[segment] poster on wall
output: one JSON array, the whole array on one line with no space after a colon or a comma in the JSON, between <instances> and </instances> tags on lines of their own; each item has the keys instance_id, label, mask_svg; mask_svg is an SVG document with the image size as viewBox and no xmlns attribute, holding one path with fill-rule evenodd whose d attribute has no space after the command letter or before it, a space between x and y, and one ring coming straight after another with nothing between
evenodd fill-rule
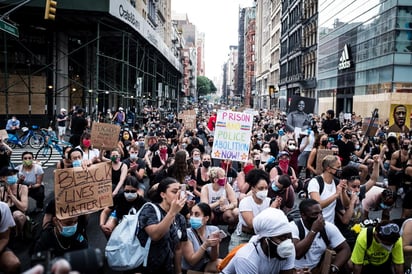
<instances>
[{"instance_id":1,"label":"poster on wall","mask_svg":"<svg viewBox=\"0 0 412 274\"><path fill-rule=\"evenodd\" d=\"M396 104L391 104L389 121L389 125L388 132L405 133L405 134L409 133L410 125L410 116L412 108L412 105Z\"/></svg>"}]
</instances>

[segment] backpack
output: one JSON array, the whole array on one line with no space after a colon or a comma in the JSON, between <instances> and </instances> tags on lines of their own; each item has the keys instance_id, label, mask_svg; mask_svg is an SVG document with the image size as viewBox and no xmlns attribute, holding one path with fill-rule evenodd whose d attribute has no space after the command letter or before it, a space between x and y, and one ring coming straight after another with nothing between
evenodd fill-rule
<instances>
[{"instance_id":1,"label":"backpack","mask_svg":"<svg viewBox=\"0 0 412 274\"><path fill-rule=\"evenodd\" d=\"M128 214L123 216L122 221L116 226L111 235L105 249L105 253L109 267L116 271L120 271L131 270L136 268L143 264L145 268L147 265L148 255L151 242L150 236L148 239L145 246L142 246L137 236L140 230L138 219L141 211L146 205L150 205L155 209L158 221L161 221L161 214L159 209L154 203L146 202L137 213L134 207L131 208Z\"/></svg>"},{"instance_id":2,"label":"backpack","mask_svg":"<svg viewBox=\"0 0 412 274\"><path fill-rule=\"evenodd\" d=\"M309 198L308 188L309 182L314 178L308 178L304 180L302 190L305 195L305 197L300 195L299 197L302 198ZM315 176L315 177L319 185L319 194L320 196L323 192L324 188L324 181L322 176L320 175ZM337 185L339 184L339 180L335 178L333 178L335 185Z\"/></svg>"},{"instance_id":3,"label":"backpack","mask_svg":"<svg viewBox=\"0 0 412 274\"><path fill-rule=\"evenodd\" d=\"M305 232L302 221L300 220L294 220L295 223L298 228L299 234L299 239L302 240L305 238ZM330 245L330 241L327 235L325 228L323 226L322 230L319 231L321 237L325 243L327 247ZM304 257L306 258L306 254Z\"/></svg>"},{"instance_id":4,"label":"backpack","mask_svg":"<svg viewBox=\"0 0 412 274\"><path fill-rule=\"evenodd\" d=\"M229 263L233 257L234 257L238 250L239 250L248 243L242 243L233 248L226 256L226 257L222 259L222 261L218 264L217 268L220 273Z\"/></svg>"}]
</instances>

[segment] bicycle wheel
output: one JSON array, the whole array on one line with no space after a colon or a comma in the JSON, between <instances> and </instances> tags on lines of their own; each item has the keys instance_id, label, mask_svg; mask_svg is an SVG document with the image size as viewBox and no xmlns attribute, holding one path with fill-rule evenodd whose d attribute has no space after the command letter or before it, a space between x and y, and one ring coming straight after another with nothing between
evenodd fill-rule
<instances>
[{"instance_id":1,"label":"bicycle wheel","mask_svg":"<svg viewBox=\"0 0 412 274\"><path fill-rule=\"evenodd\" d=\"M44 137L40 134L38 133L34 133L29 139L29 144L31 148L37 149L43 146L45 142L45 141Z\"/></svg>"},{"instance_id":2,"label":"bicycle wheel","mask_svg":"<svg viewBox=\"0 0 412 274\"><path fill-rule=\"evenodd\" d=\"M37 152L35 156L36 161L40 162L41 166L45 166L46 163L50 160L52 153L52 147L48 145L43 145Z\"/></svg>"}]
</instances>

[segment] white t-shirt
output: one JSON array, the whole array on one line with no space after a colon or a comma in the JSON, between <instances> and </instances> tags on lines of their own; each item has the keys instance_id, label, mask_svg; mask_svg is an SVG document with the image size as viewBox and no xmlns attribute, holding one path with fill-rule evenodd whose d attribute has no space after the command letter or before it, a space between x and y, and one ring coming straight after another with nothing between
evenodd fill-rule
<instances>
[{"instance_id":1,"label":"white t-shirt","mask_svg":"<svg viewBox=\"0 0 412 274\"><path fill-rule=\"evenodd\" d=\"M242 212L252 212L253 216L257 216L261 211L269 207L271 199L268 197L260 204L256 204L252 196L248 196L246 197L240 201L239 206L239 213L240 211L238 225L236 231L237 235L240 235L242 230L242 225L247 227L247 225L244 219L243 220Z\"/></svg>"},{"instance_id":2,"label":"white t-shirt","mask_svg":"<svg viewBox=\"0 0 412 274\"><path fill-rule=\"evenodd\" d=\"M28 171L23 169L23 165L19 165L15 168L18 170L19 170L19 174L21 174L26 177L23 183L27 185L32 185L36 184L37 178L37 177L35 176L44 174L44 171L41 165L35 164L33 162L33 165L31 171Z\"/></svg>"},{"instance_id":3,"label":"white t-shirt","mask_svg":"<svg viewBox=\"0 0 412 274\"><path fill-rule=\"evenodd\" d=\"M87 153L83 151L83 149L79 146L75 147L77 148L81 150L82 150L83 154L83 160L91 160L95 157L99 158L99 150L97 149L93 149L89 148Z\"/></svg>"},{"instance_id":4,"label":"white t-shirt","mask_svg":"<svg viewBox=\"0 0 412 274\"><path fill-rule=\"evenodd\" d=\"M235 256L231 259L227 266L220 272L223 274L277 274L282 270L287 270L295 268L295 253L291 256L284 260L279 260L276 258L268 258L264 253L259 242L257 244L250 242L244 246L236 252Z\"/></svg>"},{"instance_id":5,"label":"white t-shirt","mask_svg":"<svg viewBox=\"0 0 412 274\"><path fill-rule=\"evenodd\" d=\"M321 259L321 258L327 247L324 241L319 232L318 232L315 237L309 249L305 255L300 259L295 261L295 268L301 268L308 267L311 269L317 266ZM335 225L331 223L326 221L325 224L325 230L327 235L330 242L329 247L333 249L338 246L346 240L339 230ZM290 222L292 230L292 238L300 240L299 235L299 230L297 226L294 221ZM310 232L304 225L305 237Z\"/></svg>"},{"instance_id":6,"label":"white t-shirt","mask_svg":"<svg viewBox=\"0 0 412 274\"><path fill-rule=\"evenodd\" d=\"M322 213L325 220L330 222L330 223L334 224L335 212L336 200L335 200L326 207L322 209ZM336 186L334 181L332 179L332 183L328 184L329 183L324 182L324 186L323 191L320 195L320 200L325 200L336 193ZM319 194L320 188L317 178L313 177L309 182L308 187L308 189L309 197L312 192L318 192Z\"/></svg>"},{"instance_id":7,"label":"white t-shirt","mask_svg":"<svg viewBox=\"0 0 412 274\"><path fill-rule=\"evenodd\" d=\"M370 211L381 210L381 207L380 209L379 205L381 201L382 193L384 190L384 188L373 186L367 193L366 191L365 197L362 201L362 208L367 211L369 212Z\"/></svg>"},{"instance_id":8,"label":"white t-shirt","mask_svg":"<svg viewBox=\"0 0 412 274\"><path fill-rule=\"evenodd\" d=\"M2 233L15 226L15 222L13 218L9 207L6 203L2 202L0 202L0 210L1 214L0 225L0 233Z\"/></svg>"}]
</instances>

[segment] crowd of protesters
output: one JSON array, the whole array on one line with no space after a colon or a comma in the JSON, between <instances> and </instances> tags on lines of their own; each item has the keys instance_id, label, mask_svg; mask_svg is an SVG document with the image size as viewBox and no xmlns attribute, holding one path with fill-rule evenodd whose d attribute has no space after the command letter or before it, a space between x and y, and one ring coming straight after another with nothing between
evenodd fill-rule
<instances>
[{"instance_id":1,"label":"crowd of protesters","mask_svg":"<svg viewBox=\"0 0 412 274\"><path fill-rule=\"evenodd\" d=\"M141 266L129 273L185 273L192 271L219 273L319 273L326 263L330 273L372 273L377 270L381 273L403 273L412 265L412 150L409 132L389 132L388 124L381 125L373 136L366 136L362 129L362 123L352 118L341 123L332 109L321 115L307 115L298 132L290 125L286 114L260 111L255 115L250 143L250 153L246 163L212 157L217 111L199 112L195 128L187 128L176 115L161 115L157 109L145 107L143 111L143 122L128 128L124 109L119 107L117 111L96 122L108 122L122 126L117 148L107 152L93 148L90 132L91 120L84 118L84 109L74 110L70 124L72 148L65 148L65 158L56 165L58 169L76 167L87 168L91 165L105 161L111 163L113 206L101 210L99 224L90 224L87 216L78 216L61 220L56 217L54 201L44 206L43 168L35 162L32 152L24 152L21 156L22 164L12 168L7 160L14 151L0 139L1 184L0 195L0 270L6 273L20 273L20 263L13 251L11 242L31 236L24 232L28 222L28 196L36 200L36 211L44 214L41 235L34 240L33 252L51 250L55 257L67 252L88 247L87 225L99 225L107 239L130 208L143 209L138 219L142 230L137 236L144 245L149 236L152 240L146 267ZM229 251L244 243L226 266L220 271L219 244L223 237L230 237ZM402 201L402 219L392 219L391 210L398 200ZM59 120L59 137L63 137L67 111L63 108ZM156 211L151 207L143 207L147 201L155 202L161 213L161 219L157 220ZM372 220L369 216L370 211L381 211L381 218ZM324 254L332 250L337 255L332 259Z\"/></svg>"}]
</instances>

